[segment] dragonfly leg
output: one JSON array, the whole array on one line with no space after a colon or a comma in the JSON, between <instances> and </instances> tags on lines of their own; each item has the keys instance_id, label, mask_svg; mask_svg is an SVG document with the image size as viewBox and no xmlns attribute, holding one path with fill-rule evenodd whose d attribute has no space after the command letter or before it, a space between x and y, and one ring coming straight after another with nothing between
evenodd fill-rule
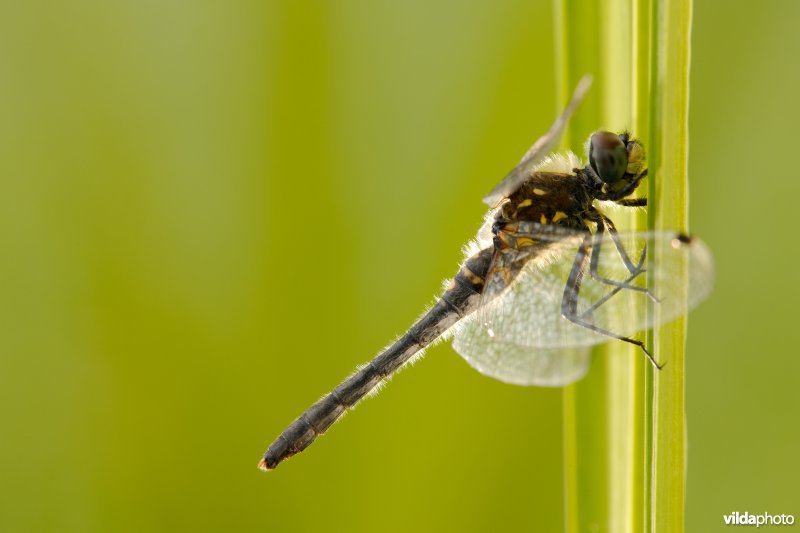
<instances>
[{"instance_id":1,"label":"dragonfly leg","mask_svg":"<svg viewBox=\"0 0 800 533\"><path fill-rule=\"evenodd\" d=\"M619 205L626 207L643 207L647 206L647 198L630 198L628 199L624 198L622 199L614 201Z\"/></svg>"},{"instance_id":2,"label":"dragonfly leg","mask_svg":"<svg viewBox=\"0 0 800 533\"><path fill-rule=\"evenodd\" d=\"M614 291L602 300L603 302L621 290L626 289L646 294L655 303L660 302L648 288L633 285L629 283L646 271L643 267L646 256L646 243L636 265L634 265L620 241L616 228L611 220L601 214L597 221L597 230L592 249L590 264L590 276L596 281L616 287ZM602 241L606 228L623 262L631 275L626 280L621 282L604 277L599 273L599 263ZM599 302L593 309L600 305Z\"/></svg>"},{"instance_id":3,"label":"dragonfly leg","mask_svg":"<svg viewBox=\"0 0 800 533\"><path fill-rule=\"evenodd\" d=\"M584 319L583 315L578 315L578 300L593 235L587 235L582 242L575 257L562 298L561 310L563 317L577 325L606 336L638 346L645 354L656 369L661 369L664 365L659 365L645 346L643 341L621 335L595 325Z\"/></svg>"},{"instance_id":4,"label":"dragonfly leg","mask_svg":"<svg viewBox=\"0 0 800 533\"><path fill-rule=\"evenodd\" d=\"M627 287L626 285L638 276L638 274L634 274L627 278L625 281L618 285L611 291L594 303L580 314L580 318L584 318L591 315L596 310L618 293ZM647 294L657 302L658 304L660 300L649 294ZM634 289L638 289L638 287L633 287Z\"/></svg>"},{"instance_id":5,"label":"dragonfly leg","mask_svg":"<svg viewBox=\"0 0 800 533\"><path fill-rule=\"evenodd\" d=\"M601 238L607 228L610 237L616 248L622 260L630 274L639 274L645 271L643 267L646 256L646 245L643 249L637 264L635 266L627 253L619 238L618 232L613 222L607 217L598 213L599 217L597 223L598 245L600 242ZM595 270L599 256L596 260L593 253L593 261Z\"/></svg>"}]
</instances>

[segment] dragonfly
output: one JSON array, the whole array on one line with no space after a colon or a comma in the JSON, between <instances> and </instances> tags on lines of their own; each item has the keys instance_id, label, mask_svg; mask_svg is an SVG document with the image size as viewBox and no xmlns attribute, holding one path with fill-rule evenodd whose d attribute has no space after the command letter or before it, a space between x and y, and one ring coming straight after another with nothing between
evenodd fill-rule
<instances>
[{"instance_id":1,"label":"dragonfly","mask_svg":"<svg viewBox=\"0 0 800 533\"><path fill-rule=\"evenodd\" d=\"M378 390L389 377L421 355L435 341L452 337L454 349L477 371L505 382L521 385L562 386L578 380L587 373L592 346L618 340L636 346L657 370L662 367L637 333L680 317L708 297L713 287L714 269L711 253L702 241L675 230L620 232L606 212L616 209L646 208L647 199L632 196L648 173L644 145L626 132L596 131L587 142L587 163L583 165L575 153L551 154L568 121L589 89L591 78L582 79L568 104L547 132L533 144L520 161L483 200L490 208L474 240L464 247L465 258L433 306L418 319L406 333L295 419L271 444L257 466L266 472L303 450L362 399Z\"/></svg>"}]
</instances>

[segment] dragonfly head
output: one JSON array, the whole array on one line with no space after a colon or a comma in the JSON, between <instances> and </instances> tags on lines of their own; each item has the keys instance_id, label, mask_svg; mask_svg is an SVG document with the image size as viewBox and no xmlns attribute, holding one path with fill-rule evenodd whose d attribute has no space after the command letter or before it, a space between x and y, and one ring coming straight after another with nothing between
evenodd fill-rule
<instances>
[{"instance_id":1,"label":"dragonfly head","mask_svg":"<svg viewBox=\"0 0 800 533\"><path fill-rule=\"evenodd\" d=\"M588 143L589 166L602 184L602 192L606 199L617 199L628 195L634 190L645 174L646 164L644 147L636 140L630 138L630 134L626 132L619 134L603 131L597 131L591 136Z\"/></svg>"}]
</instances>

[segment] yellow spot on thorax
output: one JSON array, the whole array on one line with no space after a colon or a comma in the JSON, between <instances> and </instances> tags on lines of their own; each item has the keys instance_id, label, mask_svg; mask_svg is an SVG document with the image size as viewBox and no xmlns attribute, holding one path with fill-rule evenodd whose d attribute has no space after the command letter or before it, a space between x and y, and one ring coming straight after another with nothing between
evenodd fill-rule
<instances>
[{"instance_id":1,"label":"yellow spot on thorax","mask_svg":"<svg viewBox=\"0 0 800 533\"><path fill-rule=\"evenodd\" d=\"M534 188L533 191L534 194L539 196L543 196L547 194L548 193L544 190L538 188Z\"/></svg>"},{"instance_id":2,"label":"yellow spot on thorax","mask_svg":"<svg viewBox=\"0 0 800 533\"><path fill-rule=\"evenodd\" d=\"M545 214L541 214L540 221L541 224L547 224L548 222L548 220Z\"/></svg>"},{"instance_id":3,"label":"yellow spot on thorax","mask_svg":"<svg viewBox=\"0 0 800 533\"><path fill-rule=\"evenodd\" d=\"M568 217L565 213L561 211L557 211L554 216L552 220L553 222L557 222Z\"/></svg>"}]
</instances>

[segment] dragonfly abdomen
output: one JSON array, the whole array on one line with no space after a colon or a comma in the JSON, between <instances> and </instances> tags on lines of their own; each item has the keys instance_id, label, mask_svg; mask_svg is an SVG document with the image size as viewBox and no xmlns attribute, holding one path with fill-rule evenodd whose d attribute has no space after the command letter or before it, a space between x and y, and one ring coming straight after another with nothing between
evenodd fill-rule
<instances>
[{"instance_id":1,"label":"dragonfly abdomen","mask_svg":"<svg viewBox=\"0 0 800 533\"><path fill-rule=\"evenodd\" d=\"M424 349L443 334L462 318L473 312L477 307L494 250L490 247L482 250L466 260L453 280L434 306L426 313L399 339L370 362L348 378L332 391L314 404L286 428L269 447L259 465L262 470L271 470L284 460L305 449L321 434L390 376L414 357L420 355Z\"/></svg>"}]
</instances>

